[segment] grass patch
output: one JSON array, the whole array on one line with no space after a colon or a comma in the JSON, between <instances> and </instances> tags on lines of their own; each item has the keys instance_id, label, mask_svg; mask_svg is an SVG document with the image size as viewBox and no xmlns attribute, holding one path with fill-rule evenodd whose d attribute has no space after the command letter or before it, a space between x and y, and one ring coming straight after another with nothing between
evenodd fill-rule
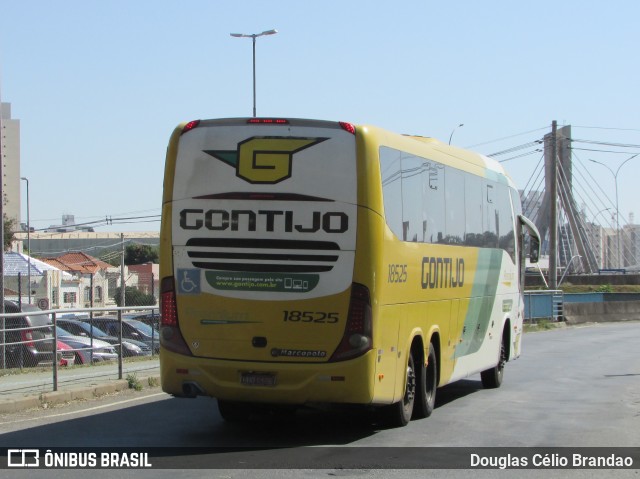
<instances>
[{"instance_id":1,"label":"grass patch","mask_svg":"<svg viewBox=\"0 0 640 479\"><path fill-rule=\"evenodd\" d=\"M559 288L565 293L589 293L594 292L617 293L640 293L640 285L626 284L628 285L612 285L608 284L600 285L596 284L590 285L575 285L565 281ZM534 287L526 287L525 290L532 290L543 291L547 289L543 286L536 286Z\"/></svg>"},{"instance_id":2,"label":"grass patch","mask_svg":"<svg viewBox=\"0 0 640 479\"><path fill-rule=\"evenodd\" d=\"M143 389L143 385L142 384L135 373L127 374L126 378L129 388L134 390L139 391Z\"/></svg>"}]
</instances>

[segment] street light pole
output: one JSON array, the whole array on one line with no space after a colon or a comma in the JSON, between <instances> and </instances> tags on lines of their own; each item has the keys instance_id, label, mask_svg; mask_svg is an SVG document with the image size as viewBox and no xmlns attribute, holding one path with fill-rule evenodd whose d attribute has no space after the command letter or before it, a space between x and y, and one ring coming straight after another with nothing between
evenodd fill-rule
<instances>
[{"instance_id":1,"label":"street light pole","mask_svg":"<svg viewBox=\"0 0 640 479\"><path fill-rule=\"evenodd\" d=\"M640 154L635 154L630 157L620 164L615 172L607 165L598 161L591 159L589 161L599 164L603 166L609 170L612 174L614 178L615 196L616 220L616 229L617 245L618 267L621 268L623 267L621 257L620 231L619 216L619 204L618 187L617 178L621 168L629 161Z\"/></svg>"},{"instance_id":2,"label":"street light pole","mask_svg":"<svg viewBox=\"0 0 640 479\"><path fill-rule=\"evenodd\" d=\"M252 38L253 62L253 117L256 117L256 38L262 36L268 35L272 35L278 33L276 29L272 29L257 34L253 34L231 33L230 36L240 38Z\"/></svg>"},{"instance_id":3,"label":"street light pole","mask_svg":"<svg viewBox=\"0 0 640 479\"><path fill-rule=\"evenodd\" d=\"M462 127L465 125L461 123L462 124L460 124L451 131L453 132L451 132L448 144L450 145L451 143L452 137L457 128Z\"/></svg>"},{"instance_id":4,"label":"street light pole","mask_svg":"<svg viewBox=\"0 0 640 479\"><path fill-rule=\"evenodd\" d=\"M28 303L31 304L31 263L30 232L30 212L29 189L29 180L25 176L20 179L26 182L26 188L27 210L27 245L28 253L27 257L28 261Z\"/></svg>"}]
</instances>

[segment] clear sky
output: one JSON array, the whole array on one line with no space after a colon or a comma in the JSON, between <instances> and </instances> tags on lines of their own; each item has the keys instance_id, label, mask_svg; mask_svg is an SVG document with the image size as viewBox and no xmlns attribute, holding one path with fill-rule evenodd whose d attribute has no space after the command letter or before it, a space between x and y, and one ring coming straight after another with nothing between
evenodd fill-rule
<instances>
[{"instance_id":1,"label":"clear sky","mask_svg":"<svg viewBox=\"0 0 640 479\"><path fill-rule=\"evenodd\" d=\"M490 154L514 148L516 153L497 156L498 161L525 154L504 164L520 186L527 184L542 156L532 148L518 148L549 133L552 121L572 126L574 138L590 141L574 144L574 157L613 200L614 174L587 159L597 159L614 169L640 150L640 110L639 91L640 2L633 0L498 1L444 0L261 1L69 0L0 0L0 96L12 105L12 116L21 121L21 174L30 180L31 223L36 229L60 223L62 214L74 214L78 223L103 219L160 215L164 155L170 133L179 122L202 118L250 116L252 112L251 39L230 38L230 32L255 33L276 28L279 34L257 39L257 116L304 117L376 125L402 133L432 136L447 142L453 131L452 144ZM640 156L625 164L618 177L621 216L633 211L640 223ZM103 226L98 231L158 230L160 221Z\"/></svg>"}]
</instances>

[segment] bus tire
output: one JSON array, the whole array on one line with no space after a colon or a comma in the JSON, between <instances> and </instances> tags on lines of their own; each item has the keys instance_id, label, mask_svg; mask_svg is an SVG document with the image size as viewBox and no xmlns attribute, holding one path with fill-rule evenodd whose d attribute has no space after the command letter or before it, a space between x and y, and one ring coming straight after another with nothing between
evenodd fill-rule
<instances>
[{"instance_id":1,"label":"bus tire","mask_svg":"<svg viewBox=\"0 0 640 479\"><path fill-rule=\"evenodd\" d=\"M251 404L236 401L218 400L218 410L223 419L227 422L243 422L248 420L252 412Z\"/></svg>"},{"instance_id":2,"label":"bus tire","mask_svg":"<svg viewBox=\"0 0 640 479\"><path fill-rule=\"evenodd\" d=\"M406 370L405 388L403 398L399 401L384 408L385 417L387 424L391 427L402 427L408 424L412 417L414 407L416 391L416 372L413 351L409 355Z\"/></svg>"},{"instance_id":3,"label":"bus tire","mask_svg":"<svg viewBox=\"0 0 640 479\"><path fill-rule=\"evenodd\" d=\"M422 364L416 375L416 400L414 404L413 419L417 419L429 417L432 413L435 406L436 391L438 382L437 367L437 357L433 343L430 343L426 366Z\"/></svg>"},{"instance_id":4,"label":"bus tire","mask_svg":"<svg viewBox=\"0 0 640 479\"><path fill-rule=\"evenodd\" d=\"M506 338L504 334L501 343L498 364L492 368L481 372L481 379L484 388L497 388L501 386L504 374L504 368L507 361L506 346Z\"/></svg>"}]
</instances>

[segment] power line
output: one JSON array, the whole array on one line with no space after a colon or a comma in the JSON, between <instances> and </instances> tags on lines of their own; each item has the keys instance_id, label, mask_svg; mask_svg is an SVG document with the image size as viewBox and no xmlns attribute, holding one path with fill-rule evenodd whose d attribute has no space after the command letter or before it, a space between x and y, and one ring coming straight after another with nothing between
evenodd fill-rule
<instances>
[{"instance_id":1,"label":"power line","mask_svg":"<svg viewBox=\"0 0 640 479\"><path fill-rule=\"evenodd\" d=\"M596 129L604 130L623 131L629 131L640 132L640 129L630 128L605 127L593 126L584 126L574 125L571 127L575 128Z\"/></svg>"},{"instance_id":2,"label":"power line","mask_svg":"<svg viewBox=\"0 0 640 479\"><path fill-rule=\"evenodd\" d=\"M577 148L573 147L570 149L578 151L587 151L604 153L623 154L627 155L634 154L640 154L640 152L619 151L607 150L595 149Z\"/></svg>"},{"instance_id":3,"label":"power line","mask_svg":"<svg viewBox=\"0 0 640 479\"><path fill-rule=\"evenodd\" d=\"M537 146L543 143L543 139L539 139L534 141L523 144L504 150L494 153L488 155L486 156L493 157L498 156L515 152L520 150Z\"/></svg>"},{"instance_id":4,"label":"power line","mask_svg":"<svg viewBox=\"0 0 640 479\"><path fill-rule=\"evenodd\" d=\"M617 143L611 142L607 142L591 140L575 139L571 139L572 143L583 143L601 145L605 146L609 146L623 148L636 148L640 149L640 145L636 144Z\"/></svg>"},{"instance_id":5,"label":"power line","mask_svg":"<svg viewBox=\"0 0 640 479\"><path fill-rule=\"evenodd\" d=\"M472 145L465 147L466 148L472 149L479 146L483 146L488 144L506 140L509 139L528 134L545 130L548 130L549 126L544 126L546 127L539 128L532 130L520 133L515 134L500 138L480 143Z\"/></svg>"},{"instance_id":6,"label":"power line","mask_svg":"<svg viewBox=\"0 0 640 479\"><path fill-rule=\"evenodd\" d=\"M96 227L117 224L152 222L160 221L162 215L145 215L145 216L115 217L105 217L105 219L81 223L77 223L66 225L56 225L55 227L79 229L81 230L90 227ZM53 227L49 226L50 227L35 229L35 231L47 232ZM53 234L60 232L50 231Z\"/></svg>"}]
</instances>

